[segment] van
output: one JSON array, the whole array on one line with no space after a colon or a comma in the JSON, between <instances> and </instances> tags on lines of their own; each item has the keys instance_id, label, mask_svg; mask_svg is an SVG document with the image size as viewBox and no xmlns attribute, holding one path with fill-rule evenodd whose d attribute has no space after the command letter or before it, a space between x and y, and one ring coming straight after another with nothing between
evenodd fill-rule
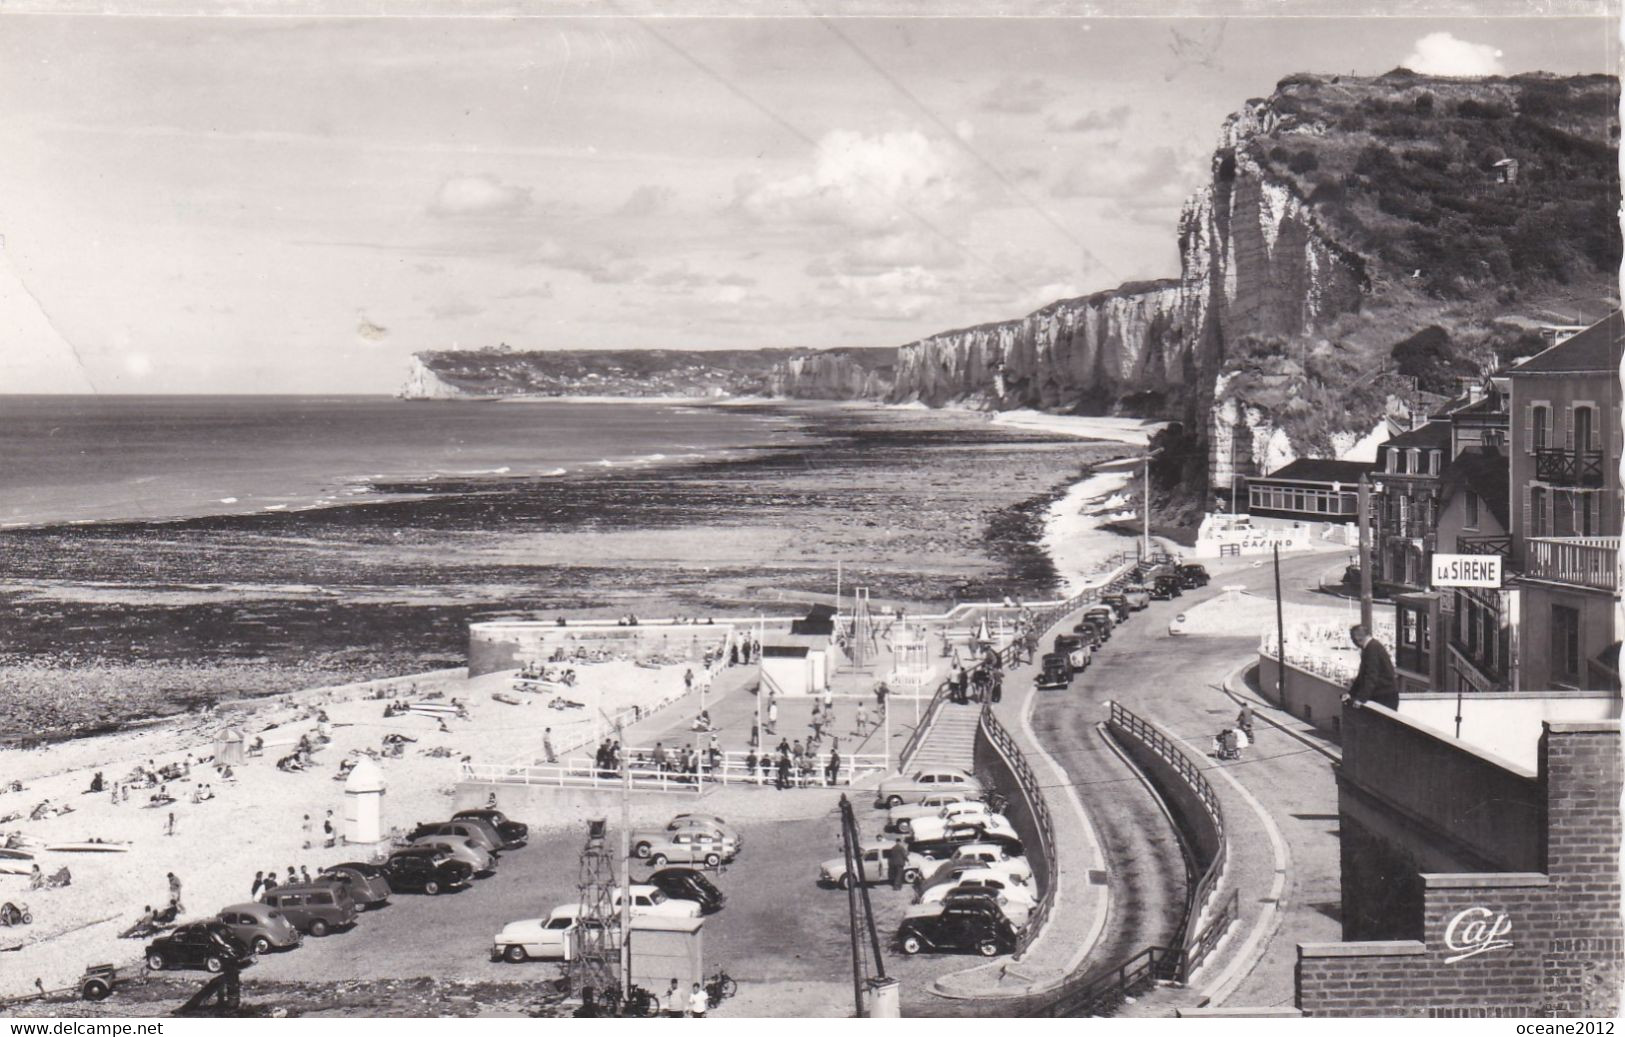
<instances>
[{"instance_id":1,"label":"van","mask_svg":"<svg viewBox=\"0 0 1625 1037\"><path fill-rule=\"evenodd\" d=\"M348 927L355 922L358 912L354 901L347 887L338 882L311 882L279 886L261 896L261 902L278 909L300 931L316 937L325 936L331 929Z\"/></svg>"}]
</instances>

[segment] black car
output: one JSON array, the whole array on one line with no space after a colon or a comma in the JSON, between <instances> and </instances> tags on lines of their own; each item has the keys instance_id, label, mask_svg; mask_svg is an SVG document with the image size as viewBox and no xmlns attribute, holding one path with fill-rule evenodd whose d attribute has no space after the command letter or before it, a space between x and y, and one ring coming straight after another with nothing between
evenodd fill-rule
<instances>
[{"instance_id":1,"label":"black car","mask_svg":"<svg viewBox=\"0 0 1625 1037\"><path fill-rule=\"evenodd\" d=\"M1101 595L1100 601L1112 608L1119 624L1128 619L1131 611L1125 595L1120 590Z\"/></svg>"},{"instance_id":2,"label":"black car","mask_svg":"<svg viewBox=\"0 0 1625 1037\"><path fill-rule=\"evenodd\" d=\"M433 896L444 890L467 886L473 878L473 867L465 862L456 860L435 847L405 847L393 853L382 867L391 889L395 891L416 891Z\"/></svg>"},{"instance_id":3,"label":"black car","mask_svg":"<svg viewBox=\"0 0 1625 1037\"><path fill-rule=\"evenodd\" d=\"M959 846L969 843L985 843L1003 848L1009 856L1024 856L1024 849L1019 838L1003 833L988 833L982 824L949 825L939 838L911 841L908 848L914 852L935 860L950 858Z\"/></svg>"},{"instance_id":4,"label":"black car","mask_svg":"<svg viewBox=\"0 0 1625 1037\"><path fill-rule=\"evenodd\" d=\"M1057 653L1050 653L1043 656L1040 671L1036 679L1037 687L1041 690L1053 690L1067 687L1071 681L1072 672L1065 656Z\"/></svg>"},{"instance_id":5,"label":"black car","mask_svg":"<svg viewBox=\"0 0 1625 1037\"><path fill-rule=\"evenodd\" d=\"M988 904L978 903L945 904L939 914L905 918L898 934L898 945L905 954L917 954L923 951L950 952L974 951L985 957L1014 952L1017 944L1017 932L1007 919L987 909Z\"/></svg>"},{"instance_id":6,"label":"black car","mask_svg":"<svg viewBox=\"0 0 1625 1037\"><path fill-rule=\"evenodd\" d=\"M1078 635L1058 635L1055 640L1054 653L1066 659L1073 674L1089 667L1092 655L1086 650L1086 642ZM1092 645L1092 641L1087 644Z\"/></svg>"},{"instance_id":7,"label":"black car","mask_svg":"<svg viewBox=\"0 0 1625 1037\"><path fill-rule=\"evenodd\" d=\"M1198 563L1185 563L1179 566L1179 578L1183 587L1190 589L1206 586L1210 579L1209 575L1204 566Z\"/></svg>"},{"instance_id":8,"label":"black car","mask_svg":"<svg viewBox=\"0 0 1625 1037\"><path fill-rule=\"evenodd\" d=\"M509 819L501 810L486 808L460 810L453 815L453 820L470 819L484 820L495 826L503 839L502 850L515 849L524 846L528 840L528 825Z\"/></svg>"},{"instance_id":9,"label":"black car","mask_svg":"<svg viewBox=\"0 0 1625 1037\"><path fill-rule=\"evenodd\" d=\"M1155 600L1169 600L1182 595L1182 590L1179 577L1169 574L1164 574L1156 577L1151 590L1151 597Z\"/></svg>"},{"instance_id":10,"label":"black car","mask_svg":"<svg viewBox=\"0 0 1625 1037\"><path fill-rule=\"evenodd\" d=\"M218 919L180 926L171 933L154 939L145 950L147 967L155 971L170 969L201 969L213 973L222 972L226 967L245 968L256 960L251 948Z\"/></svg>"},{"instance_id":11,"label":"black car","mask_svg":"<svg viewBox=\"0 0 1625 1037\"><path fill-rule=\"evenodd\" d=\"M699 903L702 914L709 914L721 909L725 903L725 895L701 872L692 868L668 867L653 872L645 881L661 890L671 899L688 900Z\"/></svg>"},{"instance_id":12,"label":"black car","mask_svg":"<svg viewBox=\"0 0 1625 1037\"><path fill-rule=\"evenodd\" d=\"M1112 621L1100 612L1084 616L1074 630L1093 629L1096 635L1096 643L1103 643L1111 638Z\"/></svg>"}]
</instances>

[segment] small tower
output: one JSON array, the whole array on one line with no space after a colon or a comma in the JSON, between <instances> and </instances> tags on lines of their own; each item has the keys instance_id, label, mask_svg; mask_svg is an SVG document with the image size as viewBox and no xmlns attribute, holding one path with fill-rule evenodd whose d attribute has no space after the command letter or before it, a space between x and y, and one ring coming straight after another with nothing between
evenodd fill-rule
<instances>
[{"instance_id":1,"label":"small tower","mask_svg":"<svg viewBox=\"0 0 1625 1037\"><path fill-rule=\"evenodd\" d=\"M376 844L384 838L382 810L386 788L380 768L371 758L362 757L346 779L344 790L345 800L344 822L346 839L351 843Z\"/></svg>"}]
</instances>

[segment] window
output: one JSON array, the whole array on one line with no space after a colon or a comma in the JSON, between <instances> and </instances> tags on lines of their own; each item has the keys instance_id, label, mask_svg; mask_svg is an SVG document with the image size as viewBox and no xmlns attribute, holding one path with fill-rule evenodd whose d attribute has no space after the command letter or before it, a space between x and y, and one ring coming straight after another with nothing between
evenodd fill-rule
<instances>
[{"instance_id":1,"label":"window","mask_svg":"<svg viewBox=\"0 0 1625 1037\"><path fill-rule=\"evenodd\" d=\"M1578 682L1580 670L1580 619L1578 610L1567 606L1553 605L1551 611L1551 667L1553 680L1573 684Z\"/></svg>"},{"instance_id":2,"label":"window","mask_svg":"<svg viewBox=\"0 0 1625 1037\"><path fill-rule=\"evenodd\" d=\"M1599 445L1596 439L1596 426L1593 409L1589 406L1576 405L1573 414L1573 448L1584 453L1599 449Z\"/></svg>"},{"instance_id":3,"label":"window","mask_svg":"<svg viewBox=\"0 0 1625 1037\"><path fill-rule=\"evenodd\" d=\"M1441 452L1438 450L1431 450L1429 458L1429 474L1435 476L1439 474Z\"/></svg>"},{"instance_id":4,"label":"window","mask_svg":"<svg viewBox=\"0 0 1625 1037\"><path fill-rule=\"evenodd\" d=\"M1405 458L1403 452L1397 449L1390 449L1388 453L1388 464L1387 468L1388 472L1395 474L1405 474Z\"/></svg>"},{"instance_id":5,"label":"window","mask_svg":"<svg viewBox=\"0 0 1625 1037\"><path fill-rule=\"evenodd\" d=\"M1409 471L1413 474L1423 474L1422 459L1422 451L1418 448L1411 448L1409 451L1408 463L1409 461Z\"/></svg>"},{"instance_id":6,"label":"window","mask_svg":"<svg viewBox=\"0 0 1625 1037\"><path fill-rule=\"evenodd\" d=\"M1548 524L1548 515L1547 511L1548 499L1547 490L1543 487L1531 487L1530 494L1531 508L1530 529L1527 535L1538 536L1547 536Z\"/></svg>"},{"instance_id":7,"label":"window","mask_svg":"<svg viewBox=\"0 0 1625 1037\"><path fill-rule=\"evenodd\" d=\"M1479 521L1479 500L1476 493L1470 490L1465 492L1464 503L1465 514L1464 529L1477 529Z\"/></svg>"},{"instance_id":8,"label":"window","mask_svg":"<svg viewBox=\"0 0 1625 1037\"><path fill-rule=\"evenodd\" d=\"M1549 414L1548 407L1544 405L1537 405L1532 408L1530 433L1532 449L1537 450L1546 448L1548 441L1548 434Z\"/></svg>"}]
</instances>

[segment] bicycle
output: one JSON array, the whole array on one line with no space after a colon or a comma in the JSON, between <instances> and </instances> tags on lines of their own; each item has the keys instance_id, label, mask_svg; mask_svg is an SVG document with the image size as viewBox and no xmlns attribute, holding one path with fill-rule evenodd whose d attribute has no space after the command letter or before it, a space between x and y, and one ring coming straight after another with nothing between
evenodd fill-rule
<instances>
[{"instance_id":1,"label":"bicycle","mask_svg":"<svg viewBox=\"0 0 1625 1037\"><path fill-rule=\"evenodd\" d=\"M707 1003L710 1008L718 1007L724 999L730 998L736 995L738 989L736 981L719 966L718 970L706 981L704 988L707 994Z\"/></svg>"}]
</instances>

